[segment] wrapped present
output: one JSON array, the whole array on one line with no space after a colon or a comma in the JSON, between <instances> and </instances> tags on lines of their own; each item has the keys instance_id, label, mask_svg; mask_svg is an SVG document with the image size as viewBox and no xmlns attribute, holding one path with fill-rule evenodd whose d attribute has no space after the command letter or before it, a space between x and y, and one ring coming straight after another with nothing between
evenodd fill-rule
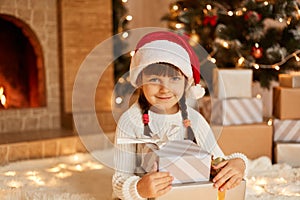
<instances>
[{"instance_id":1,"label":"wrapped present","mask_svg":"<svg viewBox=\"0 0 300 200\"><path fill-rule=\"evenodd\" d=\"M298 88L300 88L300 74L279 74L279 82L281 87Z\"/></svg>"},{"instance_id":2,"label":"wrapped present","mask_svg":"<svg viewBox=\"0 0 300 200\"><path fill-rule=\"evenodd\" d=\"M207 152L202 151L199 146L190 140L178 140L170 141L163 137L164 138L153 137L155 138L118 138L117 141L118 144L140 144L142 149L141 156L141 167L147 172L153 171L152 170L155 162L157 162L159 171L169 171L174 178L173 184L180 183L195 182L204 181L208 181L210 177L211 155Z\"/></svg>"},{"instance_id":3,"label":"wrapped present","mask_svg":"<svg viewBox=\"0 0 300 200\"><path fill-rule=\"evenodd\" d=\"M168 141L162 146L157 145L153 149L153 144L145 144L145 145L142 157L142 167L146 172L150 172L153 168L154 162L158 162L158 171L169 171L174 178L173 184L178 183L196 182L203 181L208 181L210 176L210 169L211 157L209 153L201 151L198 145L189 140L177 140L175 141Z\"/></svg>"},{"instance_id":4,"label":"wrapped present","mask_svg":"<svg viewBox=\"0 0 300 200\"><path fill-rule=\"evenodd\" d=\"M215 98L223 99L224 98L235 98L244 97L248 98L252 97L251 89L252 79L252 70L232 69L219 69L215 68L213 74L213 93Z\"/></svg>"},{"instance_id":5,"label":"wrapped present","mask_svg":"<svg viewBox=\"0 0 300 200\"><path fill-rule=\"evenodd\" d=\"M270 83L270 87L269 88L261 87L261 86L260 82L253 82L252 85L252 96L255 97L259 97L262 99L263 107L263 117L272 117L273 115L273 87L277 87L279 84L279 83L275 81L271 81Z\"/></svg>"},{"instance_id":6,"label":"wrapped present","mask_svg":"<svg viewBox=\"0 0 300 200\"><path fill-rule=\"evenodd\" d=\"M300 103L299 105L300 99L300 88L292 88L274 87L273 94L273 113L276 118L283 119L300 119Z\"/></svg>"},{"instance_id":7,"label":"wrapped present","mask_svg":"<svg viewBox=\"0 0 300 200\"><path fill-rule=\"evenodd\" d=\"M273 123L274 125L274 141L285 141L296 142L300 142L300 120L283 120L275 119Z\"/></svg>"},{"instance_id":8,"label":"wrapped present","mask_svg":"<svg viewBox=\"0 0 300 200\"><path fill-rule=\"evenodd\" d=\"M228 126L217 126L213 125L212 128L218 143L225 155L228 155L232 153L239 152L243 153L250 159L255 159L261 156L267 156L272 159L273 132L273 126L269 125L266 123L259 123L257 124L238 125Z\"/></svg>"},{"instance_id":9,"label":"wrapped present","mask_svg":"<svg viewBox=\"0 0 300 200\"><path fill-rule=\"evenodd\" d=\"M246 182L243 180L239 185L234 188L233 189L222 192L218 191L218 189L213 187L213 183L211 182L193 183L184 184L180 184L174 185L170 191L164 195L155 199L160 200L183 200L181 199L196 200L202 199L209 200L244 200L245 198Z\"/></svg>"},{"instance_id":10,"label":"wrapped present","mask_svg":"<svg viewBox=\"0 0 300 200\"><path fill-rule=\"evenodd\" d=\"M212 124L221 125L233 125L246 124L259 123L263 121L262 106L262 100L258 98L231 98L229 99L212 99L212 105L211 122Z\"/></svg>"},{"instance_id":11,"label":"wrapped present","mask_svg":"<svg viewBox=\"0 0 300 200\"><path fill-rule=\"evenodd\" d=\"M290 165L293 167L300 167L300 159L299 155L300 149L300 143L289 143L277 142L275 148L275 162L278 163L285 163Z\"/></svg>"}]
</instances>

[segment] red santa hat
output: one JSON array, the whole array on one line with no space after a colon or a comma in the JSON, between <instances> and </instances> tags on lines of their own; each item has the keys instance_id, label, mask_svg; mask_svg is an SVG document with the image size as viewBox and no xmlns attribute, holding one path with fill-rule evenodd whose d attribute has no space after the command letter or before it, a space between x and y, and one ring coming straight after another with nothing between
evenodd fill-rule
<instances>
[{"instance_id":1,"label":"red santa hat","mask_svg":"<svg viewBox=\"0 0 300 200\"><path fill-rule=\"evenodd\" d=\"M175 66L180 69L183 74L187 77L190 88L188 89L191 97L195 99L198 99L204 96L205 90L200 84L200 64L198 58L196 54L190 45L186 36L179 35L175 33L166 31L159 31L157 32L153 32L146 35L138 42L135 52L131 60L130 69L130 80L133 86L137 87L136 81L138 76L142 70L146 67L151 64L164 62L165 63L169 63Z\"/></svg>"}]
</instances>

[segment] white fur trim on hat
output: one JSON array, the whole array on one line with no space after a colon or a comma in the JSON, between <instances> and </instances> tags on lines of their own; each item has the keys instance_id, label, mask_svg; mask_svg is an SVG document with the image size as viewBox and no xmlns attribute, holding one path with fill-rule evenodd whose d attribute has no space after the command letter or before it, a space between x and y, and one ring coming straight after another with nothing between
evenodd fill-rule
<instances>
[{"instance_id":1,"label":"white fur trim on hat","mask_svg":"<svg viewBox=\"0 0 300 200\"><path fill-rule=\"evenodd\" d=\"M193 74L189 56L187 52L184 48L177 44L173 42L166 40L157 40L146 44L136 51L134 55L131 60L130 69L130 81L133 86L137 87L136 82L138 76L142 70L146 67L151 64L162 62L168 63L172 64L180 69L185 76L189 79L193 79Z\"/></svg>"}]
</instances>

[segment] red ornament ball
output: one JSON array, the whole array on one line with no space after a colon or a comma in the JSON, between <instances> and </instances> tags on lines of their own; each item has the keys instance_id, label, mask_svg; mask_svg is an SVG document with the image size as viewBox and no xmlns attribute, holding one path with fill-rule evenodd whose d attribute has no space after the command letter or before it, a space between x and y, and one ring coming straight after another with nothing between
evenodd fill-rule
<instances>
[{"instance_id":1,"label":"red ornament ball","mask_svg":"<svg viewBox=\"0 0 300 200\"><path fill-rule=\"evenodd\" d=\"M260 47L252 47L252 51L251 52L255 59L256 58L257 59L262 57L263 55L263 49Z\"/></svg>"}]
</instances>

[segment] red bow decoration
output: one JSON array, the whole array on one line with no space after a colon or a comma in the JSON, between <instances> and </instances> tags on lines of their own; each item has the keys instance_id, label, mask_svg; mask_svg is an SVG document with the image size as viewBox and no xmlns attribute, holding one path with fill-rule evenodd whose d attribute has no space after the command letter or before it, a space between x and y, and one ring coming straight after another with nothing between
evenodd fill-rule
<instances>
[{"instance_id":1,"label":"red bow decoration","mask_svg":"<svg viewBox=\"0 0 300 200\"><path fill-rule=\"evenodd\" d=\"M207 25L210 24L212 26L216 26L217 22L217 16L215 15L213 16L205 16L203 20L203 25Z\"/></svg>"}]
</instances>

